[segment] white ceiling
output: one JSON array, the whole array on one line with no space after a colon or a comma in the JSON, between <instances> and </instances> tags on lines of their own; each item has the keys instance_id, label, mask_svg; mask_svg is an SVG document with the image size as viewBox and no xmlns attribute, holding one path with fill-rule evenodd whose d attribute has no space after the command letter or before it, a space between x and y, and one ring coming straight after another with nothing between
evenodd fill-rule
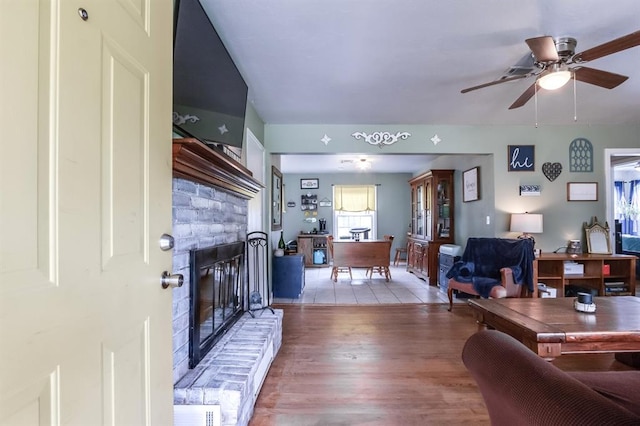
<instances>
[{"instance_id":1,"label":"white ceiling","mask_svg":"<svg viewBox=\"0 0 640 426\"><path fill-rule=\"evenodd\" d=\"M452 125L533 125L536 120L535 102L532 98L525 106L514 110L507 109L533 82L532 78L500 84L464 94L459 90L497 79L529 52L525 39L542 35L575 37L578 42L576 53L640 30L640 1L636 0L518 0L305 0L201 0L249 86L249 101L267 124L429 124ZM577 82L577 122L585 124L640 124L640 46L588 62L587 66L629 76L628 80L612 90ZM573 83L557 91L539 93L537 120L541 126L574 123Z\"/></svg>"}]
</instances>

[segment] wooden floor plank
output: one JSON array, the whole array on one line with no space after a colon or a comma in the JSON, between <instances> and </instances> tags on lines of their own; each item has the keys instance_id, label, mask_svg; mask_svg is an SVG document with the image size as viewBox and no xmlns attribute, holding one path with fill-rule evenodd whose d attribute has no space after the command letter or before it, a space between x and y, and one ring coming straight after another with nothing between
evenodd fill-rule
<instances>
[{"instance_id":1,"label":"wooden floor plank","mask_svg":"<svg viewBox=\"0 0 640 426\"><path fill-rule=\"evenodd\" d=\"M256 404L250 426L285 425L415 425L489 424L489 418L480 392L462 363L460 356L464 343L477 329L469 308L461 304L449 313L445 304L411 305L358 306L278 305L284 311L283 344L268 374ZM613 359L612 354L562 357L553 362L566 370L579 369L602 370L628 368Z\"/></svg>"}]
</instances>

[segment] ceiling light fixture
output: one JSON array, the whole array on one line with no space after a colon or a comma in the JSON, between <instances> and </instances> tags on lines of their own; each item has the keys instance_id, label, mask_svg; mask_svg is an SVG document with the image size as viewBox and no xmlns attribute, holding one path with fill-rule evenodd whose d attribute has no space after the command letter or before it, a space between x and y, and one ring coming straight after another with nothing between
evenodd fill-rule
<instances>
[{"instance_id":1,"label":"ceiling light fixture","mask_svg":"<svg viewBox=\"0 0 640 426\"><path fill-rule=\"evenodd\" d=\"M361 158L356 164L356 168L362 171L368 170L371 168L372 164L372 163L365 158Z\"/></svg>"},{"instance_id":2,"label":"ceiling light fixture","mask_svg":"<svg viewBox=\"0 0 640 426\"><path fill-rule=\"evenodd\" d=\"M538 85L544 89L549 90L555 90L560 88L566 84L571 78L571 71L568 70L560 64L553 64L549 72L543 76L538 79Z\"/></svg>"}]
</instances>

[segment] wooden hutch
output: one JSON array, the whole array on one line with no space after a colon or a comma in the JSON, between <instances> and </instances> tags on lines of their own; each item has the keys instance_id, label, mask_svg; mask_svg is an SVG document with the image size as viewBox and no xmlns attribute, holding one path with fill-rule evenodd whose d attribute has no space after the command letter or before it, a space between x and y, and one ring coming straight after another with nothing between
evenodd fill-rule
<instances>
[{"instance_id":1,"label":"wooden hutch","mask_svg":"<svg viewBox=\"0 0 640 426\"><path fill-rule=\"evenodd\" d=\"M411 196L411 228L408 236L407 251L407 270L415 275L428 281L430 285L436 285L438 272L438 257L439 249L442 244L452 244L454 240L454 195L453 184L454 170L431 170L410 180Z\"/></svg>"}]
</instances>

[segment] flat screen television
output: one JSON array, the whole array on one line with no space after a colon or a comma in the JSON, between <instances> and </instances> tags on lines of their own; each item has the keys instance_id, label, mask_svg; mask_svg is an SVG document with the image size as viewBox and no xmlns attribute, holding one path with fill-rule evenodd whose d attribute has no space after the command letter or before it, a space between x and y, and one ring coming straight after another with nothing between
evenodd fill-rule
<instances>
[{"instance_id":1,"label":"flat screen television","mask_svg":"<svg viewBox=\"0 0 640 426\"><path fill-rule=\"evenodd\" d=\"M174 17L173 113L174 131L184 137L194 137L207 144L224 144L241 148L243 139L245 115L248 88L242 76L237 68L199 0L175 0Z\"/></svg>"}]
</instances>

